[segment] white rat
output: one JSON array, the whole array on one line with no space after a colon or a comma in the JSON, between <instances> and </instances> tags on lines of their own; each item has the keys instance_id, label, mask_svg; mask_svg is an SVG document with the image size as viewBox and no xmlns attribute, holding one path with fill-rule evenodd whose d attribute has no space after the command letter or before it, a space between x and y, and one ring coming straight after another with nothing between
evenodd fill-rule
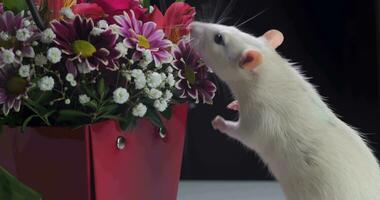
<instances>
[{"instance_id":1,"label":"white rat","mask_svg":"<svg viewBox=\"0 0 380 200\"><path fill-rule=\"evenodd\" d=\"M240 104L240 118L238 122L228 121L217 115L212 123L213 127L236 139L258 154L279 182L288 200L380 200L380 168L377 160L358 132L342 121L329 109L315 89L288 61L280 56L275 50L283 41L283 36L278 30L270 30L261 37L255 37L241 31L234 27L195 22L190 25L192 45L196 51L200 53L207 65L212 67L215 73L229 85L239 104L231 104L229 108L235 108Z\"/></svg>"}]
</instances>

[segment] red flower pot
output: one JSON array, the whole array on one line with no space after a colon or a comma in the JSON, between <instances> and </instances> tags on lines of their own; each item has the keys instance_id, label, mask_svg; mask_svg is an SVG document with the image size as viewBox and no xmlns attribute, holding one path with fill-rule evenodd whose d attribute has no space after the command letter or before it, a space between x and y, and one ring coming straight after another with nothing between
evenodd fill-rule
<instances>
[{"instance_id":1,"label":"red flower pot","mask_svg":"<svg viewBox=\"0 0 380 200\"><path fill-rule=\"evenodd\" d=\"M166 138L161 137L158 129L147 120L142 119L134 129L126 133L120 130L117 123L113 121L106 121L85 126L75 130L58 127L28 128L25 133L20 133L19 129L11 128L6 128L5 132L0 137L0 165L4 167L25 184L43 195L44 200L148 200L176 200L184 141L187 112L187 105L179 105L174 108L172 120L163 120L167 130Z\"/></svg>"}]
</instances>

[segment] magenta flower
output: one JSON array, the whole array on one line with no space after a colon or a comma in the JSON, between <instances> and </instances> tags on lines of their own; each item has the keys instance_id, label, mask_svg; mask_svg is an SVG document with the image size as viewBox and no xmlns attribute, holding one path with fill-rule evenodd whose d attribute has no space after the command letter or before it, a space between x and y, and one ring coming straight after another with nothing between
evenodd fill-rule
<instances>
[{"instance_id":1,"label":"magenta flower","mask_svg":"<svg viewBox=\"0 0 380 200\"><path fill-rule=\"evenodd\" d=\"M17 68L12 65L8 65L0 69L0 105L2 105L2 111L6 116L12 108L17 112L20 110L22 99L27 97L27 91L31 88L31 84L29 80L25 78L20 77L18 74L18 66Z\"/></svg>"},{"instance_id":2,"label":"magenta flower","mask_svg":"<svg viewBox=\"0 0 380 200\"><path fill-rule=\"evenodd\" d=\"M62 51L67 70L75 75L79 72L97 70L102 67L111 70L117 69L116 60L121 57L120 52L115 49L117 34L114 34L111 29L102 29L95 27L92 19L84 19L77 15L74 20L70 21L61 20L59 21L56 20L51 23L52 28L56 35L56 39L54 41L55 45Z\"/></svg>"},{"instance_id":3,"label":"magenta flower","mask_svg":"<svg viewBox=\"0 0 380 200\"><path fill-rule=\"evenodd\" d=\"M216 88L215 84L208 79L208 74L210 73L210 69L202 61L200 57L191 47L188 39L181 39L178 44L178 48L175 49L174 54L175 59L174 66L179 70L178 75L180 79L176 84L176 88L181 92L181 98L190 98L194 99L197 104L200 100L204 102L202 103L207 103L211 104L216 92Z\"/></svg>"},{"instance_id":4,"label":"magenta flower","mask_svg":"<svg viewBox=\"0 0 380 200\"><path fill-rule=\"evenodd\" d=\"M30 19L28 17L24 17L24 11L16 15L11 11L6 11L0 14L0 46L4 50L11 50L15 56L14 63L20 63L24 57L29 58L34 58L35 54L32 44L38 37L38 31L36 27L30 23ZM2 58L0 61L0 67L2 67L6 64L11 64L2 61Z\"/></svg>"},{"instance_id":5,"label":"magenta flower","mask_svg":"<svg viewBox=\"0 0 380 200\"><path fill-rule=\"evenodd\" d=\"M136 19L135 15L132 10L130 14L126 13L123 15L113 17L119 26L119 30L121 35L125 38L123 42L128 48L132 48L136 49L133 55L133 60L139 60L142 56L142 52L147 51L151 53L155 63L157 66L161 63L168 63L172 60L172 56L170 52L172 45L171 41L163 38L165 35L162 29L157 29L155 22L148 22L144 23L141 21Z\"/></svg>"}]
</instances>

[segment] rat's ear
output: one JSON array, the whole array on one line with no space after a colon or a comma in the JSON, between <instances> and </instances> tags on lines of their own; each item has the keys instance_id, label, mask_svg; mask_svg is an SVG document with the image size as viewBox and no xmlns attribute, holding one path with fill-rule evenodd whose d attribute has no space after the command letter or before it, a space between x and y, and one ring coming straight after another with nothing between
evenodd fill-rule
<instances>
[{"instance_id":1,"label":"rat's ear","mask_svg":"<svg viewBox=\"0 0 380 200\"><path fill-rule=\"evenodd\" d=\"M257 68L257 66L261 64L262 61L262 57L261 53L255 50L250 49L243 52L240 59L240 63L239 63L241 68L251 71Z\"/></svg>"},{"instance_id":2,"label":"rat's ear","mask_svg":"<svg viewBox=\"0 0 380 200\"><path fill-rule=\"evenodd\" d=\"M282 44L284 40L284 36L283 35L280 31L273 29L268 31L263 35L263 36L274 49L275 49Z\"/></svg>"}]
</instances>

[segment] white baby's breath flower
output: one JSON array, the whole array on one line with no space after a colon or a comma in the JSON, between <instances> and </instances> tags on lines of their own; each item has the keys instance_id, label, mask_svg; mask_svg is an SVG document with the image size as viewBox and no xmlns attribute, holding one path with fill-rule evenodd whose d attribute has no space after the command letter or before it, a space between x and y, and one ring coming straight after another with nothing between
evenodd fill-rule
<instances>
[{"instance_id":1,"label":"white baby's breath flower","mask_svg":"<svg viewBox=\"0 0 380 200\"><path fill-rule=\"evenodd\" d=\"M114 34L116 34L120 35L121 34L120 29L120 27L118 25L114 24L110 25L109 26L109 27Z\"/></svg>"},{"instance_id":2,"label":"white baby's breath flower","mask_svg":"<svg viewBox=\"0 0 380 200\"><path fill-rule=\"evenodd\" d=\"M132 79L131 71L129 70L125 70L127 69L121 71L122 76L128 80L129 81L133 80Z\"/></svg>"},{"instance_id":3,"label":"white baby's breath flower","mask_svg":"<svg viewBox=\"0 0 380 200\"><path fill-rule=\"evenodd\" d=\"M170 66L168 66L166 70L167 73L173 73L173 68Z\"/></svg>"},{"instance_id":4,"label":"white baby's breath flower","mask_svg":"<svg viewBox=\"0 0 380 200\"><path fill-rule=\"evenodd\" d=\"M79 103L83 105L86 104L91 101L90 97L89 97L85 94L81 94L80 96L79 94L78 100L79 98Z\"/></svg>"},{"instance_id":5,"label":"white baby's breath flower","mask_svg":"<svg viewBox=\"0 0 380 200\"><path fill-rule=\"evenodd\" d=\"M21 77L25 78L30 76L30 65L23 65L19 68L18 72Z\"/></svg>"},{"instance_id":6,"label":"white baby's breath flower","mask_svg":"<svg viewBox=\"0 0 380 200\"><path fill-rule=\"evenodd\" d=\"M70 81L70 85L73 87L77 86L77 81L73 80L74 81Z\"/></svg>"},{"instance_id":7,"label":"white baby's breath flower","mask_svg":"<svg viewBox=\"0 0 380 200\"><path fill-rule=\"evenodd\" d=\"M26 28L23 28L16 31L16 36L17 40L22 41L27 41L31 36L31 35L30 31Z\"/></svg>"},{"instance_id":8,"label":"white baby's breath flower","mask_svg":"<svg viewBox=\"0 0 380 200\"><path fill-rule=\"evenodd\" d=\"M108 29L109 26L106 20L99 20L97 24L99 28L104 29Z\"/></svg>"},{"instance_id":9,"label":"white baby's breath flower","mask_svg":"<svg viewBox=\"0 0 380 200\"><path fill-rule=\"evenodd\" d=\"M128 49L126 45L122 42L120 42L116 44L115 49L119 51L120 52L122 57L126 56L128 53Z\"/></svg>"},{"instance_id":10,"label":"white baby's breath flower","mask_svg":"<svg viewBox=\"0 0 380 200\"><path fill-rule=\"evenodd\" d=\"M144 104L140 103L132 109L132 114L137 117L144 117L147 111L147 107Z\"/></svg>"},{"instance_id":11,"label":"white baby's breath flower","mask_svg":"<svg viewBox=\"0 0 380 200\"><path fill-rule=\"evenodd\" d=\"M119 88L116 89L113 93L113 101L118 104L123 104L128 101L129 97L129 95L128 91L124 88L119 87Z\"/></svg>"},{"instance_id":12,"label":"white baby's breath flower","mask_svg":"<svg viewBox=\"0 0 380 200\"><path fill-rule=\"evenodd\" d=\"M153 88L149 90L148 88L147 91L146 91L149 98L152 99L159 99L163 94L160 90Z\"/></svg>"},{"instance_id":13,"label":"white baby's breath flower","mask_svg":"<svg viewBox=\"0 0 380 200\"><path fill-rule=\"evenodd\" d=\"M73 13L71 8L67 7L63 7L60 11L60 14L65 17L69 19L73 19L75 18L75 14Z\"/></svg>"},{"instance_id":14,"label":"white baby's breath flower","mask_svg":"<svg viewBox=\"0 0 380 200\"><path fill-rule=\"evenodd\" d=\"M54 64L60 62L62 54L62 53L59 49L55 47L52 47L48 49L47 53L47 57L50 62Z\"/></svg>"},{"instance_id":15,"label":"white baby's breath flower","mask_svg":"<svg viewBox=\"0 0 380 200\"><path fill-rule=\"evenodd\" d=\"M80 63L77 65L79 73L84 74L90 73L92 71L88 66L86 63Z\"/></svg>"},{"instance_id":16,"label":"white baby's breath flower","mask_svg":"<svg viewBox=\"0 0 380 200\"><path fill-rule=\"evenodd\" d=\"M53 41L56 37L56 35L51 28L48 28L44 30L41 35L41 42L47 44L49 44L53 42Z\"/></svg>"},{"instance_id":17,"label":"white baby's breath flower","mask_svg":"<svg viewBox=\"0 0 380 200\"><path fill-rule=\"evenodd\" d=\"M70 104L71 102L71 100L69 99L65 99L64 103L65 101L65 104Z\"/></svg>"},{"instance_id":18,"label":"white baby's breath flower","mask_svg":"<svg viewBox=\"0 0 380 200\"><path fill-rule=\"evenodd\" d=\"M154 105L154 106L158 111L162 112L166 110L168 106L167 102L163 99L158 99L160 100L155 100Z\"/></svg>"},{"instance_id":19,"label":"white baby's breath flower","mask_svg":"<svg viewBox=\"0 0 380 200\"><path fill-rule=\"evenodd\" d=\"M3 48L2 55L3 58L2 59L4 63L9 64L13 63L15 60L15 55L12 50L4 49Z\"/></svg>"},{"instance_id":20,"label":"white baby's breath flower","mask_svg":"<svg viewBox=\"0 0 380 200\"><path fill-rule=\"evenodd\" d=\"M71 73L67 73L65 77L66 81L71 82L75 80L74 77L75 76Z\"/></svg>"},{"instance_id":21,"label":"white baby's breath flower","mask_svg":"<svg viewBox=\"0 0 380 200\"><path fill-rule=\"evenodd\" d=\"M134 79L136 89L143 89L145 87L146 83L146 79L145 75L143 71L139 69L135 69L131 71L131 75Z\"/></svg>"},{"instance_id":22,"label":"white baby's breath flower","mask_svg":"<svg viewBox=\"0 0 380 200\"><path fill-rule=\"evenodd\" d=\"M157 65L155 65L156 69L162 69L163 65L161 63Z\"/></svg>"},{"instance_id":23,"label":"white baby's breath flower","mask_svg":"<svg viewBox=\"0 0 380 200\"><path fill-rule=\"evenodd\" d=\"M147 78L147 82L148 86L152 88L156 88L156 87L160 86L161 82L162 82L161 75L159 73L155 72L154 72L150 74L149 74Z\"/></svg>"},{"instance_id":24,"label":"white baby's breath flower","mask_svg":"<svg viewBox=\"0 0 380 200\"><path fill-rule=\"evenodd\" d=\"M27 27L31 25L31 22L29 20L25 19L24 18L23 23L24 27Z\"/></svg>"},{"instance_id":25,"label":"white baby's breath flower","mask_svg":"<svg viewBox=\"0 0 380 200\"><path fill-rule=\"evenodd\" d=\"M1 31L0 34L0 39L4 41L8 41L10 38L9 34L7 32Z\"/></svg>"},{"instance_id":26,"label":"white baby's breath flower","mask_svg":"<svg viewBox=\"0 0 380 200\"><path fill-rule=\"evenodd\" d=\"M91 30L90 34L94 36L98 36L102 34L104 31L104 30L100 28L95 27Z\"/></svg>"},{"instance_id":27,"label":"white baby's breath flower","mask_svg":"<svg viewBox=\"0 0 380 200\"><path fill-rule=\"evenodd\" d=\"M153 13L154 9L154 7L153 6L149 6L148 9L148 13Z\"/></svg>"},{"instance_id":28,"label":"white baby's breath flower","mask_svg":"<svg viewBox=\"0 0 380 200\"><path fill-rule=\"evenodd\" d=\"M17 56L21 56L22 52L20 50L16 50L16 54Z\"/></svg>"},{"instance_id":29,"label":"white baby's breath flower","mask_svg":"<svg viewBox=\"0 0 380 200\"><path fill-rule=\"evenodd\" d=\"M173 95L171 91L170 90L166 90L163 97L164 100L169 101L172 99Z\"/></svg>"},{"instance_id":30,"label":"white baby's breath flower","mask_svg":"<svg viewBox=\"0 0 380 200\"><path fill-rule=\"evenodd\" d=\"M152 55L150 51L147 50L142 52L142 56L138 64L140 66L143 68L146 68L153 60L153 59Z\"/></svg>"},{"instance_id":31,"label":"white baby's breath flower","mask_svg":"<svg viewBox=\"0 0 380 200\"><path fill-rule=\"evenodd\" d=\"M42 54L37 54L35 57L34 61L36 66L42 66L47 64L47 60L46 56L45 56Z\"/></svg>"},{"instance_id":32,"label":"white baby's breath flower","mask_svg":"<svg viewBox=\"0 0 380 200\"><path fill-rule=\"evenodd\" d=\"M33 41L32 44L33 46L37 46L39 43L37 41Z\"/></svg>"},{"instance_id":33,"label":"white baby's breath flower","mask_svg":"<svg viewBox=\"0 0 380 200\"><path fill-rule=\"evenodd\" d=\"M38 84L39 89L42 91L51 91L54 87L54 83L55 83L54 79L50 76L45 76L43 77L39 80L37 86Z\"/></svg>"},{"instance_id":34,"label":"white baby's breath flower","mask_svg":"<svg viewBox=\"0 0 380 200\"><path fill-rule=\"evenodd\" d=\"M175 84L175 80L173 74L168 74L167 80L166 80L168 85L171 87L173 87Z\"/></svg>"}]
</instances>

